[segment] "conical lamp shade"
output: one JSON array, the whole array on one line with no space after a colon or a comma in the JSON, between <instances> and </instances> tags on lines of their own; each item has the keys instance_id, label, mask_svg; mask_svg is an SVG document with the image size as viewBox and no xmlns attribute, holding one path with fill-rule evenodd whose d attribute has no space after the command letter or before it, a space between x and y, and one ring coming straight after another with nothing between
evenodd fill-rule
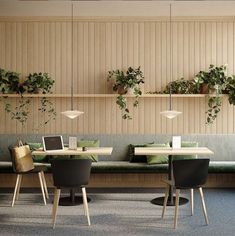
<instances>
[{"instance_id":1,"label":"conical lamp shade","mask_svg":"<svg viewBox=\"0 0 235 236\"><path fill-rule=\"evenodd\" d=\"M71 119L73 119L83 114L84 114L84 112L76 110L68 110L60 113Z\"/></svg>"},{"instance_id":2,"label":"conical lamp shade","mask_svg":"<svg viewBox=\"0 0 235 236\"><path fill-rule=\"evenodd\" d=\"M166 110L159 113L169 119L172 119L176 117L181 114L182 114L182 112L174 110Z\"/></svg>"}]
</instances>

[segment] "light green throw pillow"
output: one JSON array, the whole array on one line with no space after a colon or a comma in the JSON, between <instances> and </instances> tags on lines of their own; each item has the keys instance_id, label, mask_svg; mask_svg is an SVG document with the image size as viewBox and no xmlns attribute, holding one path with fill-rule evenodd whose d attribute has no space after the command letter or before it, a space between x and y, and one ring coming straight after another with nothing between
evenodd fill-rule
<instances>
[{"instance_id":1,"label":"light green throw pillow","mask_svg":"<svg viewBox=\"0 0 235 236\"><path fill-rule=\"evenodd\" d=\"M196 159L197 157L197 155L182 155L174 156L173 154L172 158L173 156L172 160L183 160L192 159ZM191 148L189 147L198 147L198 142L190 141L182 141L181 143L181 147L185 148L187 147Z\"/></svg>"},{"instance_id":2,"label":"light green throw pillow","mask_svg":"<svg viewBox=\"0 0 235 236\"><path fill-rule=\"evenodd\" d=\"M100 145L100 141L98 140L79 140L78 143L78 147L99 147ZM98 162L98 155L90 154L88 155L80 155L75 157L75 158L80 159L91 159L93 163L94 162Z\"/></svg>"},{"instance_id":3,"label":"light green throw pillow","mask_svg":"<svg viewBox=\"0 0 235 236\"><path fill-rule=\"evenodd\" d=\"M46 155L33 155L32 157L34 162L48 162L48 159ZM34 151L42 147L42 144L40 143L26 143L28 144L31 151Z\"/></svg>"},{"instance_id":4,"label":"light green throw pillow","mask_svg":"<svg viewBox=\"0 0 235 236\"><path fill-rule=\"evenodd\" d=\"M168 155L149 155L145 156L147 157L147 162L149 165L154 164L164 164L168 163ZM153 143L155 144L148 144L144 146L147 147L156 147L169 148L170 146L170 144L169 143L161 144Z\"/></svg>"}]
</instances>

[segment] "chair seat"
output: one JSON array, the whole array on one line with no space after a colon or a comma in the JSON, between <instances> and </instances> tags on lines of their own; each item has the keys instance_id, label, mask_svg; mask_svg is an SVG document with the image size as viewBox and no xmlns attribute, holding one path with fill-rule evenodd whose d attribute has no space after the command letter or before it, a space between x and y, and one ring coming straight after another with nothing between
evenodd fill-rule
<instances>
[{"instance_id":1,"label":"chair seat","mask_svg":"<svg viewBox=\"0 0 235 236\"><path fill-rule=\"evenodd\" d=\"M27 174L34 173L38 173L42 171L46 171L47 169L47 167L43 165L37 165L39 166L35 166L35 168L29 171L25 172L17 172L17 174Z\"/></svg>"}]
</instances>

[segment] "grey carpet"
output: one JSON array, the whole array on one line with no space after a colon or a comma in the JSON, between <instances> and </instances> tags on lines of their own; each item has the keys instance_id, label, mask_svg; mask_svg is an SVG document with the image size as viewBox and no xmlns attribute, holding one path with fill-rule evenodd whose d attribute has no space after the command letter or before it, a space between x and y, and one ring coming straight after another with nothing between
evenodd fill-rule
<instances>
[{"instance_id":1,"label":"grey carpet","mask_svg":"<svg viewBox=\"0 0 235 236\"><path fill-rule=\"evenodd\" d=\"M199 235L208 236L206 235L220 236L224 235L229 236L235 235L235 189L214 189L212 190L205 190L205 197L209 218L209 226L205 226L204 218L201 209L201 205L198 192L195 193L195 212L194 216L190 216L190 208L189 204L180 206L178 225L178 229L174 231L173 226L174 207L168 207L166 211L166 215L165 219L161 219L161 206L152 205L149 201L153 198L163 194L145 193L109 193L89 194L93 201L89 203L91 220L92 225L88 227L82 206L68 207L59 206L56 228L54 231L51 225L51 210L52 204L50 203L45 207L42 203L41 194L21 194L14 208L10 208L11 194L0 194L0 235L6 236L15 235L22 235L26 236L31 235L63 235L67 236L74 235L79 235L83 236L90 235L157 235ZM184 191L182 195L188 197L188 192ZM50 202L53 196L50 194Z\"/></svg>"}]
</instances>

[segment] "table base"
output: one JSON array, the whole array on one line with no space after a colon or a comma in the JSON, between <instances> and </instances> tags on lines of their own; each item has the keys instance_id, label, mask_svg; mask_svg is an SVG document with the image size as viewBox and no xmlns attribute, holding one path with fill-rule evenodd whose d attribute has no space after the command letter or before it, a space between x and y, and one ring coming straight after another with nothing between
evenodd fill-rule
<instances>
[{"instance_id":1,"label":"table base","mask_svg":"<svg viewBox=\"0 0 235 236\"><path fill-rule=\"evenodd\" d=\"M83 204L83 197L81 196L75 196L74 199L74 201L72 201L71 197L64 197L60 198L59 203L60 206L72 206L79 205ZM87 196L87 201L89 202L92 200L88 197Z\"/></svg>"},{"instance_id":2,"label":"table base","mask_svg":"<svg viewBox=\"0 0 235 236\"><path fill-rule=\"evenodd\" d=\"M152 198L151 203L155 205L159 205L163 206L164 202L164 197L159 197L154 199L153 200ZM187 203L188 203L189 200L186 198L180 197L179 200L179 205L183 205ZM173 197L173 203L171 202L169 196L168 199L167 206L175 206L175 197Z\"/></svg>"}]
</instances>

